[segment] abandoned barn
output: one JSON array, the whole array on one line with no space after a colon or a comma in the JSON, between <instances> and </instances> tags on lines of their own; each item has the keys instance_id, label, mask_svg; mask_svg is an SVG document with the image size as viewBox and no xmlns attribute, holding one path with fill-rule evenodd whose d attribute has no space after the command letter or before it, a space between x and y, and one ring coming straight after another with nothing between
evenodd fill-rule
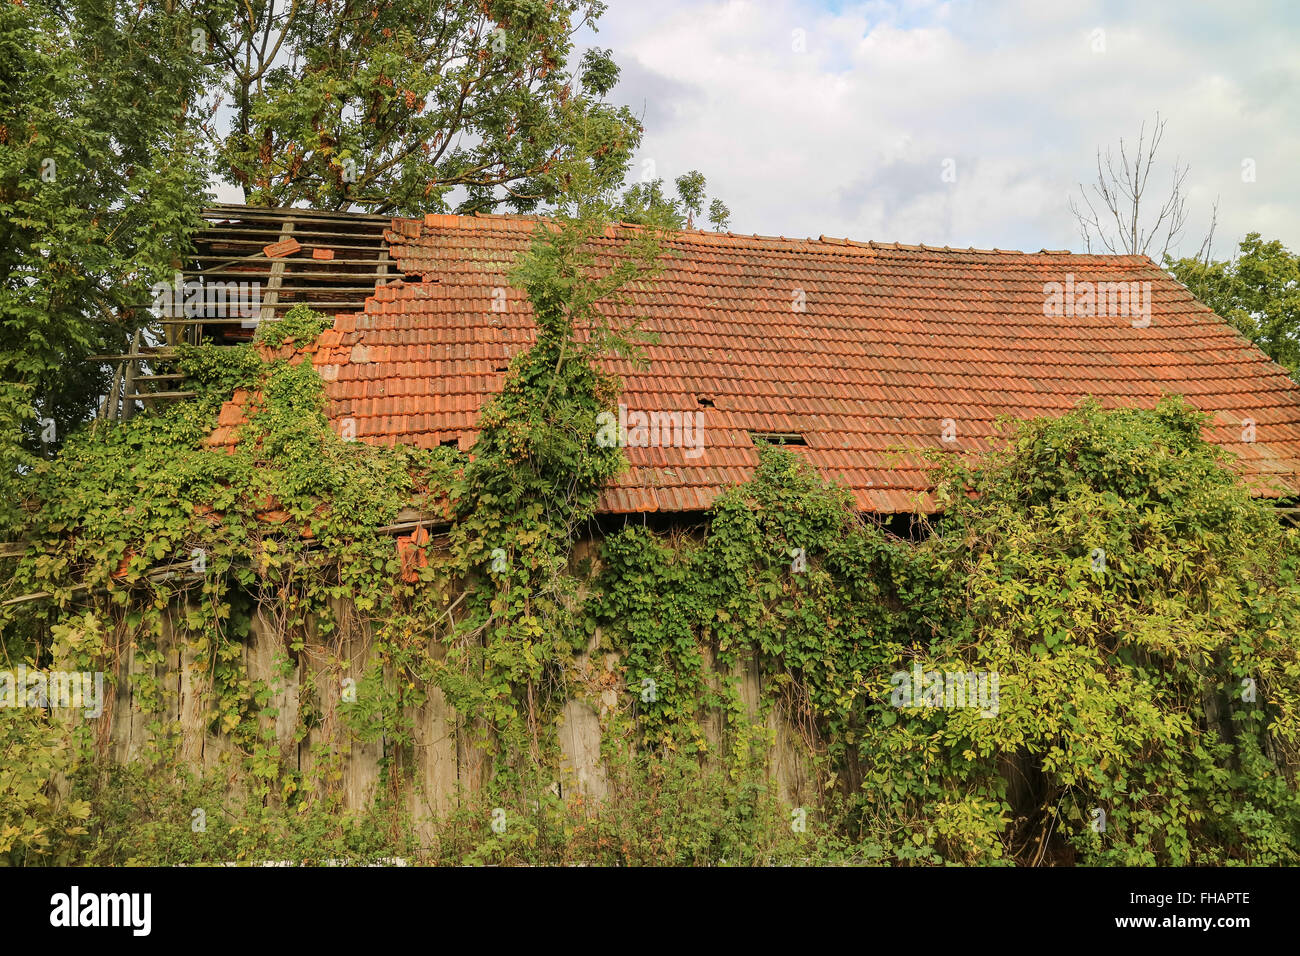
<instances>
[{"instance_id":1,"label":"abandoned barn","mask_svg":"<svg viewBox=\"0 0 1300 956\"><path fill-rule=\"evenodd\" d=\"M724 490L752 477L761 442L781 443L849 492L860 511L901 517L930 512L927 454L987 452L996 444L998 420L1060 415L1090 395L1109 407L1153 408L1164 394L1178 393L1210 416L1206 437L1237 455L1236 466L1258 496L1287 501L1300 490L1300 391L1284 371L1146 257L946 248L684 231L667 236L663 273L607 307L613 319L653 334L642 363L607 359L625 386L608 434L625 447L630 468L603 490L597 510L604 520L695 524ZM124 357L103 415L125 417L191 395L180 372L163 371L180 342L236 343L303 303L334 318L311 344L284 345L268 356L312 363L323 381L330 426L344 438L372 444L473 447L478 410L502 386L510 360L535 340L529 302L507 274L540 225L531 217L432 215L417 219L227 206L211 208L192 257L164 303L163 334L139 339ZM283 673L284 636L259 616L245 642L248 679L274 685L274 734L303 770L327 757L342 691L316 684L312 729L294 737L311 665L303 659ZM486 773L461 716L434 690L415 720L415 810L438 810ZM580 788L600 792L601 714L617 700L614 661L592 649L570 674L578 693L564 706L561 745ZM191 761L211 766L228 747L211 734L200 680L189 673L194 653L176 640L163 664L128 653L121 666L132 674L179 671L179 692L168 704ZM120 680L110 724L116 759L131 760L149 740L152 717L135 704L132 680ZM352 746L343 776L348 805L364 806L378 784L383 747L374 742ZM775 712L773 771L791 802L810 786L792 729ZM343 614L334 652L359 674L369 652L369 624ZM254 397L244 389L224 405L208 445L234 448ZM438 517L412 510L388 529L409 549L437 531ZM599 255L615 258L631 227L611 227L593 242ZM757 702L763 677L751 661L737 676L745 702Z\"/></svg>"},{"instance_id":2,"label":"abandoned barn","mask_svg":"<svg viewBox=\"0 0 1300 956\"><path fill-rule=\"evenodd\" d=\"M1300 489L1300 391L1285 372L1147 257L948 248L684 231L671 235L663 275L611 307L618 320L644 319L642 329L654 335L643 367L614 359L607 364L626 384L619 417L631 468L602 497L601 511L612 515L706 511L721 489L747 479L756 465L755 439L796 448L821 474L848 486L861 510L883 514L927 511L926 465L918 451L980 452L990 449L997 421L1060 414L1088 395L1108 406L1153 407L1163 394L1178 393L1213 418L1206 437L1237 454L1242 475L1264 496L1285 497ZM538 226L532 217L432 215L417 219L216 206L183 278L186 283L256 285L257 306L216 316L209 301L200 313L165 318L174 339L248 340L254 326L304 302L336 318L308 353L324 380L334 427L363 442L472 446L477 409L500 388L510 358L533 341L529 302L506 275ZM213 441L234 441L239 408L230 408ZM165 361L168 347L137 349L135 359ZM154 404L139 378L122 392ZM603 241L613 255L621 241L611 230ZM182 385L158 396L185 395Z\"/></svg>"}]
</instances>

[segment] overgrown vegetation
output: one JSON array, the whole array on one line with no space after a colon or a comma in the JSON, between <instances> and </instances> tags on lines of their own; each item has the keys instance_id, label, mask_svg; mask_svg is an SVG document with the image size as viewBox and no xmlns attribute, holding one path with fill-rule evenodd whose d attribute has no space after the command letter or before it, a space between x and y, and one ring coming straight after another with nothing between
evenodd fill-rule
<instances>
[{"instance_id":1,"label":"overgrown vegetation","mask_svg":"<svg viewBox=\"0 0 1300 956\"><path fill-rule=\"evenodd\" d=\"M233 801L215 776L200 780L182 769L162 778L137 766L113 768L97 802L93 836L82 839L82 860L95 865L256 864L271 861L307 865L405 862L434 865L764 865L854 861L857 850L830 832L808 835L791 831L789 810L777 800L759 773L739 781L721 769L703 769L693 759L632 760L614 769L611 792L599 803L575 795L563 800L551 793L501 806L500 795L477 794L439 818L427 842L415 840L408 817L385 800L363 814L304 812L255 800ZM206 808L203 834L194 834L192 808ZM499 834L492 827L493 819L502 821Z\"/></svg>"},{"instance_id":2,"label":"overgrown vegetation","mask_svg":"<svg viewBox=\"0 0 1300 956\"><path fill-rule=\"evenodd\" d=\"M1297 538L1239 484L1216 449L1200 439L1200 414L1172 399L1152 411L1104 411L1090 403L1059 419L1018 425L1000 454L948 465L935 476L945 513L922 541L901 540L852 510L849 498L783 451L765 448L754 480L723 495L702 536L623 529L582 560L574 558L602 486L622 468L621 452L596 443L596 415L614 405L619 387L594 361L612 349L635 354L635 330L608 327L598 304L653 273L660 250L654 229L637 230L613 268L597 269L590 247L601 220L582 213L540 234L513 276L533 304L538 344L514 360L504 390L484 408L472 455L347 442L328 427L321 381L309 362L281 348L314 338L322 320L302 310L239 350L191 349L184 361L201 397L159 415L85 429L29 477L39 499L9 588L52 596L5 608L6 665L107 671L129 681L149 724L128 767L109 770L107 726L35 708L0 708L6 767L0 850L12 862L183 862L405 858L424 862L779 863L1295 863L1300 841L1296 737L1300 672ZM483 760L482 774L435 822L413 818L410 803L423 709L437 693L455 709L458 733ZM589 653L614 655L613 700L599 702L607 777L604 800L559 793L559 723L570 699L593 701L579 666ZM997 675L993 693L963 707L938 695L899 699L910 680L938 673ZM192 718L175 701L178 655L205 704L199 730L228 743L208 774L195 777ZM351 748L380 747L381 777L372 809L352 808L340 780ZM446 516L446 537L400 549L384 530L404 503ZM254 674L246 646L254 629L282 637L276 661ZM234 446L208 445L222 407L243 412ZM797 781L768 764L778 735L800 764ZM296 709L284 716L286 680L297 674Z\"/></svg>"},{"instance_id":3,"label":"overgrown vegetation","mask_svg":"<svg viewBox=\"0 0 1300 956\"><path fill-rule=\"evenodd\" d=\"M138 307L149 301L152 282L170 278L189 237L197 229L207 176L193 107L204 85L215 80L211 64L192 47L194 20L184 4L119 0L33 0L0 5L0 278L0 399L18 387L39 416L24 416L0 430L0 455L9 456L5 446L21 442L29 452L49 453L92 414L109 378L110 367L86 360L93 354L127 352L133 333L148 316Z\"/></svg>"},{"instance_id":4,"label":"overgrown vegetation","mask_svg":"<svg viewBox=\"0 0 1300 956\"><path fill-rule=\"evenodd\" d=\"M749 654L762 663L775 704L804 727L824 784L839 788L852 808L849 836L877 859L980 863L1076 860L1093 864L1295 863L1300 825L1295 783L1300 656L1294 636L1298 604L1296 531L1282 529L1266 505L1253 501L1199 434L1201 415L1172 400L1155 411L1104 411L1090 404L1060 419L1022 425L1004 453L971 465L952 465L938 487L947 510L932 535L918 545L900 541L853 515L846 496L821 482L786 452L767 451L755 480L723 497L703 543L674 547L642 529L630 529L605 542L606 565L594 613L619 635L632 686L654 679L659 699L639 706L645 742L689 749L702 743L696 702L705 698L702 652L712 646L724 663ZM987 673L1000 679L992 714L977 706L899 707L896 675L911 676L920 673Z\"/></svg>"}]
</instances>

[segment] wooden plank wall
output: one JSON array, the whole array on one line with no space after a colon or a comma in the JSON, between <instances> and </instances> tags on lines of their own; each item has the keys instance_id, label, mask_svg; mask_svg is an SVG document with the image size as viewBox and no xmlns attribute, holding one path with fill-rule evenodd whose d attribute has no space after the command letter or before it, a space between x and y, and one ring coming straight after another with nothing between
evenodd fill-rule
<instances>
[{"instance_id":1,"label":"wooden plank wall","mask_svg":"<svg viewBox=\"0 0 1300 956\"><path fill-rule=\"evenodd\" d=\"M341 677L351 677L359 687L373 646L370 629L345 607L337 607L338 630L326 641L308 644L289 667L286 641L275 623L255 614L243 653L248 679L262 682L274 692L260 719L264 728L272 729L284 766L301 770L307 780L336 761L337 777L330 779L347 809L362 809L374 800L380 781L380 766L390 742L357 740L345 729L339 709L344 691ZM119 763L138 761L148 754L154 724L173 736L184 761L194 770L230 767L236 750L228 735L211 732L205 717L211 706L210 681L168 622L158 643L163 663L145 666L134 647L123 651L104 749L106 759ZM483 722L456 713L436 687L423 706L412 710L414 746L402 769L406 805L422 838L431 835L430 823L486 783L489 765L480 743L486 731ZM622 688L618 655L599 651L594 645L577 658L566 677L570 696L559 726L561 793L576 793L599 802L609 789L601 756L602 720L632 696ZM792 723L776 707L764 717L760 714L761 669L751 659L725 675L711 675L712 682L735 680L752 721L763 724L772 736L768 767L784 802L796 807L813 796L806 748ZM296 738L305 687L313 685L318 718L300 742ZM159 682L162 713L145 713L140 704L137 682L143 678ZM721 712L705 715L706 737L718 752L722 746L723 720ZM430 637L432 654L446 652ZM331 664L342 661L342 673Z\"/></svg>"}]
</instances>

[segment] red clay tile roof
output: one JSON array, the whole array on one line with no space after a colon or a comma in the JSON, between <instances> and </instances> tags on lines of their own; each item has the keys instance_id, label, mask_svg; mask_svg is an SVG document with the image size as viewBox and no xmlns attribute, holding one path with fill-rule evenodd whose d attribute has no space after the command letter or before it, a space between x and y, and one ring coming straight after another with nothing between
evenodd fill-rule
<instances>
[{"instance_id":1,"label":"red clay tile roof","mask_svg":"<svg viewBox=\"0 0 1300 956\"><path fill-rule=\"evenodd\" d=\"M825 476L848 485L862 510L888 513L930 509L922 449L973 452L993 447L995 418L1059 415L1090 394L1109 406L1152 407L1164 393L1179 393L1214 417L1206 436L1242 457L1238 469L1266 496L1300 491L1300 391L1286 374L1146 257L1007 252L684 232L671 235L666 270L656 282L636 286L618 316L641 315L660 341L646 348L647 368L612 359L606 366L623 378L628 411L699 413L703 448L627 447L631 469L602 495L601 510L614 513L704 510L723 488L749 478L758 460L749 432L799 433L807 443L798 451ZM470 448L479 406L501 387L509 359L534 339L528 301L505 278L514 256L526 247L538 221L524 217L431 215L422 220L395 220L387 239L403 280L378 288L362 313L341 314L317 342L312 359L324 379L334 428L350 417L361 441L432 446L451 440ZM1045 284L1068 280L1075 282L1151 282L1151 322L1141 329L1130 316L1044 317ZM595 245L615 255L622 241L610 230ZM505 311L494 311L494 290L504 289ZM1242 441L1252 420L1256 441Z\"/></svg>"}]
</instances>

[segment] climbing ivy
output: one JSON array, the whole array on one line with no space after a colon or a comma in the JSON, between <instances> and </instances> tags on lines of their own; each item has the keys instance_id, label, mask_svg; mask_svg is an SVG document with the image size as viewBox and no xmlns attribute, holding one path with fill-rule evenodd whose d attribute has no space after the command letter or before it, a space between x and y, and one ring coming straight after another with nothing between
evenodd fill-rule
<instances>
[{"instance_id":1,"label":"climbing ivy","mask_svg":"<svg viewBox=\"0 0 1300 956\"><path fill-rule=\"evenodd\" d=\"M182 347L179 361L197 399L119 424L97 423L71 438L62 454L31 477L35 511L10 592L48 593L50 601L22 606L6 618L7 645L26 648L33 663L49 663L48 628L87 606L116 638L96 666L115 673L128 646L145 672L134 674L136 700L161 715L170 692L149 670L166 667L160 648L170 632L178 636L210 693L209 727L232 740L261 793L307 800L322 790L281 765L269 706L276 689L248 678L242 652L255 614L282 632L290 658L330 642L343 614L372 640L371 664L342 710L359 739L386 739L397 763L411 743L410 714L436 685L466 714L474 714L502 769L555 753L553 718L562 702L552 686L564 653L581 637L566 616L577 604L564 559L581 526L593 515L598 489L624 465L620 451L595 445L595 420L617 395L617 381L593 367L597 354L635 349L626 331L607 327L595 306L631 278L650 274L658 248L654 229L638 229L623 260L602 272L584 248L603 226L590 217L543 229L514 276L532 298L539 329L537 346L515 360L504 392L484 409L472 457L451 449L380 448L345 440L329 428L322 380L294 346L308 345L328 322L300 307L241 347ZM451 548L405 567L387 527L403 506L449 517ZM319 717L315 693L344 673L344 660L303 675L300 740ZM150 728L156 760L177 743L177 729L157 720ZM233 443L212 444L230 412L240 419ZM318 762L326 779L336 773L343 746ZM435 655L429 638L449 649Z\"/></svg>"},{"instance_id":2,"label":"climbing ivy","mask_svg":"<svg viewBox=\"0 0 1300 956\"><path fill-rule=\"evenodd\" d=\"M1300 534L1282 527L1202 438L1203 416L1172 399L1149 411L1105 411L1091 402L1058 419L1016 425L1000 452L974 460L947 458L934 477L942 515L906 539L854 509L851 496L783 449L761 447L753 480L722 494L703 529L665 534L633 526L601 538L593 521L600 492L626 465L620 450L597 443L597 415L615 407L619 384L598 362L613 351L636 356L636 331L603 320L620 289L652 276L661 252L654 229L636 230L623 257L599 260L600 220L577 216L540 229L512 278L528 295L537 324L537 345L513 359L503 390L483 407L473 451L379 447L346 440L330 428L323 385L304 351L326 320L300 309L244 347L183 349L181 360L197 399L119 424L97 423L70 437L57 459L31 464L26 554L10 562L10 595L47 595L4 609L8 658L126 674L121 656L131 648L135 698L153 715L150 760L176 778L167 798L183 802L212 784L187 780L168 713L167 642L178 639L208 691L207 727L230 741L252 804L212 845L248 857L280 833L300 854L415 852L397 800L416 739L413 713L440 690L490 764L485 790L442 824L440 858L474 862L562 859L567 845L605 862L829 859L913 863L1294 864L1300 851L1297 732L1300 727ZM12 784L0 849L16 859L68 859L90 841L95 859L114 859L124 820L105 803L146 784L127 772L104 782L86 771L105 739L40 711L0 713L6 750L29 754L31 771ZM557 799L560 715L583 690L578 667L589 649L611 654L616 700L599 707L612 779L609 812ZM384 742L379 816L354 826L344 821L336 783L353 740ZM796 829L781 814L767 756L781 726L797 735L809 780ZM312 774L283 759L274 725L277 683L297 665L301 681L295 741L313 740ZM996 675L996 693L974 705L897 696L929 674ZM363 635L371 658L329 739L322 715L350 666L342 642ZM284 637L284 655L267 681L250 678L243 647L258 619ZM407 504L444 524L439 546L412 537L404 554L389 531ZM653 813L698 800L705 817L622 825L618 812ZM517 821L507 841L488 826L488 804ZM83 793L51 799L53 778L75 778Z\"/></svg>"},{"instance_id":3,"label":"climbing ivy","mask_svg":"<svg viewBox=\"0 0 1300 956\"><path fill-rule=\"evenodd\" d=\"M526 757L530 766L555 760L554 723L564 702L564 666L588 641L580 619L576 577L569 572L570 554L581 530L593 518L600 489L626 466L622 450L597 444L597 417L615 406L620 383L597 367L597 359L610 353L637 356L636 326L610 326L597 304L611 302L626 284L653 276L662 250L656 228L636 228L611 266L599 266L591 246L605 228L598 216L582 212L542 228L512 274L513 281L527 293L537 327L536 345L513 359L503 390L482 408L472 459L453 491L449 567L465 583L465 609L444 638L450 653L441 669L444 689L459 711L480 715L484 732L495 739L499 772Z\"/></svg>"},{"instance_id":4,"label":"climbing ivy","mask_svg":"<svg viewBox=\"0 0 1300 956\"><path fill-rule=\"evenodd\" d=\"M764 449L754 480L722 496L703 542L672 544L640 528L627 529L604 542L604 573L590 610L625 657L632 685L654 680L658 697L637 703L644 741L702 747L699 703L708 700L701 662L711 653L726 666L754 656L768 676L768 695L803 729L823 780L851 797L855 833L872 858L902 861L1152 863L1294 862L1300 849L1300 804L1296 792L1300 646L1296 640L1298 539L1238 482L1217 450L1199 437L1203 416L1171 399L1153 411L1104 411L1090 403L1059 419L1023 424L1000 454L972 462L953 461L938 475L938 496L946 511L923 541L902 540L854 514L849 499L788 452ZM1000 684L993 707L900 706L893 692L916 671L997 674Z\"/></svg>"},{"instance_id":5,"label":"climbing ivy","mask_svg":"<svg viewBox=\"0 0 1300 956\"><path fill-rule=\"evenodd\" d=\"M180 361L198 394L198 399L118 424L99 422L72 437L58 459L36 466L30 481L37 506L27 529L28 551L14 569L11 592L49 592L51 601L22 606L8 615L9 646L26 648L33 665L51 663L51 649L41 636L90 604L94 621L116 636L96 667L116 673L123 649L134 644L139 665L162 665L157 647L170 625L193 657L194 672L208 675L212 703L207 718L213 730L230 735L254 776L269 783L280 776L271 729L258 715L270 697L270 688L248 679L242 657L254 609L283 630L289 656L336 630L339 601L350 598L350 608L382 618L411 589L395 575L400 565L391 536L379 530L394 520L402 504L442 498L463 461L450 449L379 448L343 440L328 427L321 380L308 361L262 357L287 341L308 342L324 325L322 317L297 308L270 334L236 348L196 347L183 350ZM233 397L245 416L234 445L214 448L210 443L223 403ZM138 676L137 700L161 713L165 690L147 672ZM175 730L155 722L154 736L162 749Z\"/></svg>"}]
</instances>

